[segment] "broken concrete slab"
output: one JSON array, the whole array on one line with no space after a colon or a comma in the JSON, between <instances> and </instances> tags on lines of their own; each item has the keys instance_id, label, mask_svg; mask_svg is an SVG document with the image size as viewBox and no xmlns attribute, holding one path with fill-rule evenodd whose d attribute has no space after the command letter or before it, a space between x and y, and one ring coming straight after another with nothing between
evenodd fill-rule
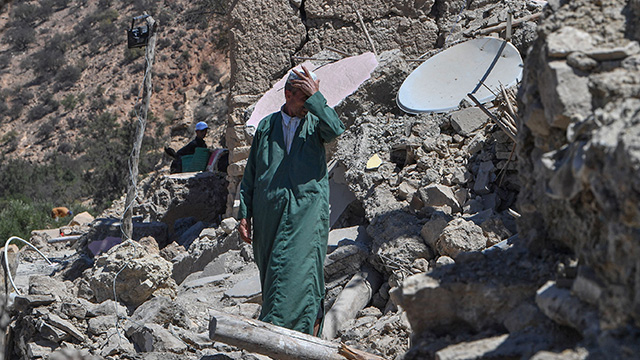
<instances>
[{"instance_id":1,"label":"broken concrete slab","mask_svg":"<svg viewBox=\"0 0 640 360\"><path fill-rule=\"evenodd\" d=\"M473 189L476 194L485 195L490 193L491 191L490 185L492 184L496 177L494 173L496 169L492 161L485 161L480 164L473 188Z\"/></svg>"},{"instance_id":2,"label":"broken concrete slab","mask_svg":"<svg viewBox=\"0 0 640 360\"><path fill-rule=\"evenodd\" d=\"M448 206L455 212L461 211L460 205L458 203L452 188L443 185L437 184L433 184L419 189L419 192L425 207L432 207Z\"/></svg>"},{"instance_id":3,"label":"broken concrete slab","mask_svg":"<svg viewBox=\"0 0 640 360\"><path fill-rule=\"evenodd\" d=\"M21 311L25 311L29 309L42 306L46 306L56 301L56 297L49 295L17 295L14 299L13 306L15 310Z\"/></svg>"},{"instance_id":4,"label":"broken concrete slab","mask_svg":"<svg viewBox=\"0 0 640 360\"><path fill-rule=\"evenodd\" d=\"M87 317L93 317L107 315L115 315L116 313L122 316L123 315L127 314L127 308L119 303L115 302L113 299L109 299L97 304L78 297L77 301L78 300L83 307L87 309Z\"/></svg>"},{"instance_id":5,"label":"broken concrete slab","mask_svg":"<svg viewBox=\"0 0 640 360\"><path fill-rule=\"evenodd\" d=\"M114 357L114 355L125 353L133 353L136 351L133 344L129 340L126 336L113 327L107 331L104 343L99 345L98 347L100 355L104 358Z\"/></svg>"},{"instance_id":6,"label":"broken concrete slab","mask_svg":"<svg viewBox=\"0 0 640 360\"><path fill-rule=\"evenodd\" d=\"M448 223L442 232L437 241L435 249L442 255L446 255L455 259L461 252L476 251L482 250L486 248L487 240L483 233L482 228L471 221L467 221L461 218L457 218Z\"/></svg>"},{"instance_id":7,"label":"broken concrete slab","mask_svg":"<svg viewBox=\"0 0 640 360\"><path fill-rule=\"evenodd\" d=\"M29 295L49 295L54 297L59 300L66 300L75 298L65 283L47 275L34 275L29 278Z\"/></svg>"},{"instance_id":8,"label":"broken concrete slab","mask_svg":"<svg viewBox=\"0 0 640 360\"><path fill-rule=\"evenodd\" d=\"M546 64L541 76L539 76L541 87L547 90L540 93L541 100L544 107L545 115L549 125L563 130L567 128L571 121L571 117L585 117L591 114L592 106L592 97L589 87L589 78L578 73L564 61L551 61Z\"/></svg>"},{"instance_id":9,"label":"broken concrete slab","mask_svg":"<svg viewBox=\"0 0 640 360\"><path fill-rule=\"evenodd\" d=\"M129 336L138 349L143 352L156 352L167 351L172 353L181 354L187 350L186 344L176 337L168 330L157 324L145 324L139 327L134 328Z\"/></svg>"},{"instance_id":10,"label":"broken concrete slab","mask_svg":"<svg viewBox=\"0 0 640 360\"><path fill-rule=\"evenodd\" d=\"M49 324L42 319L37 319L35 325L36 330L38 331L39 335L46 339L56 343L59 343L71 337L69 334L63 330Z\"/></svg>"},{"instance_id":11,"label":"broken concrete slab","mask_svg":"<svg viewBox=\"0 0 640 360\"><path fill-rule=\"evenodd\" d=\"M172 276L179 285L190 274L194 272L203 270L207 265L221 254L231 250L239 250L241 241L236 230L232 235L211 237L207 236L202 236L192 243L188 252L180 254L172 260L173 264L173 269Z\"/></svg>"},{"instance_id":12,"label":"broken concrete slab","mask_svg":"<svg viewBox=\"0 0 640 360\"><path fill-rule=\"evenodd\" d=\"M63 319L57 315L50 313L47 317L47 322L52 325L64 331L76 339L81 342L85 340L85 334L81 331L69 321Z\"/></svg>"},{"instance_id":13,"label":"broken concrete slab","mask_svg":"<svg viewBox=\"0 0 640 360\"><path fill-rule=\"evenodd\" d=\"M342 245L337 248L326 256L324 267L325 279L333 279L335 275L344 276L349 276L359 271L363 263L369 255L369 250L367 246L361 243L354 242L350 240L342 240Z\"/></svg>"},{"instance_id":14,"label":"broken concrete slab","mask_svg":"<svg viewBox=\"0 0 640 360\"><path fill-rule=\"evenodd\" d=\"M165 326L171 324L187 329L191 328L192 322L189 318L188 311L181 305L175 302L171 299L165 296L158 296L146 302L137 308L130 318L131 322L127 328L127 335L131 334L140 324L146 324L153 323Z\"/></svg>"},{"instance_id":15,"label":"broken concrete slab","mask_svg":"<svg viewBox=\"0 0 640 360\"><path fill-rule=\"evenodd\" d=\"M70 223L69 222L68 226L79 226L88 225L96 219L89 213L85 211L74 216Z\"/></svg>"},{"instance_id":16,"label":"broken concrete slab","mask_svg":"<svg viewBox=\"0 0 640 360\"><path fill-rule=\"evenodd\" d=\"M480 109L476 107L470 107L458 111L450 112L450 118L451 124L457 133L465 137L468 137L486 124L489 120L488 116Z\"/></svg>"},{"instance_id":17,"label":"broken concrete slab","mask_svg":"<svg viewBox=\"0 0 640 360\"><path fill-rule=\"evenodd\" d=\"M328 241L328 246L334 249L338 246L341 241L345 240L362 243L363 244L368 244L370 240L369 236L366 231L366 226L360 225L346 228L334 229L329 232Z\"/></svg>"},{"instance_id":18,"label":"broken concrete slab","mask_svg":"<svg viewBox=\"0 0 640 360\"><path fill-rule=\"evenodd\" d=\"M220 227L224 230L226 234L230 234L235 230L239 223L235 218L231 217L230 218L226 218L221 221Z\"/></svg>"},{"instance_id":19,"label":"broken concrete slab","mask_svg":"<svg viewBox=\"0 0 640 360\"><path fill-rule=\"evenodd\" d=\"M63 302L60 307L60 311L65 315L72 318L81 319L85 319L87 315L87 309L79 303L71 302Z\"/></svg>"},{"instance_id":20,"label":"broken concrete slab","mask_svg":"<svg viewBox=\"0 0 640 360\"><path fill-rule=\"evenodd\" d=\"M576 51L585 52L591 50L594 45L594 39L589 33L571 26L564 26L548 35L547 40L547 56L555 58L563 58Z\"/></svg>"},{"instance_id":21,"label":"broken concrete slab","mask_svg":"<svg viewBox=\"0 0 640 360\"><path fill-rule=\"evenodd\" d=\"M241 281L234 285L231 289L227 290L224 294L226 297L237 298L246 298L254 296L261 293L261 287L259 274L250 278Z\"/></svg>"},{"instance_id":22,"label":"broken concrete slab","mask_svg":"<svg viewBox=\"0 0 640 360\"><path fill-rule=\"evenodd\" d=\"M106 334L110 329L115 328L116 324L118 318L114 315L102 315L96 317L90 318L87 323L87 331L91 334L95 335L99 335Z\"/></svg>"},{"instance_id":23,"label":"broken concrete slab","mask_svg":"<svg viewBox=\"0 0 640 360\"><path fill-rule=\"evenodd\" d=\"M449 221L449 219L439 215L435 213L428 222L423 225L421 229L421 235L427 245L428 245L435 250L437 242L442 232L446 227Z\"/></svg>"},{"instance_id":24,"label":"broken concrete slab","mask_svg":"<svg viewBox=\"0 0 640 360\"><path fill-rule=\"evenodd\" d=\"M190 281L185 281L180 285L185 289L189 289L204 286L210 284L219 285L225 282L223 281L231 276L231 274L221 274L219 275L209 276L203 277Z\"/></svg>"},{"instance_id":25,"label":"broken concrete slab","mask_svg":"<svg viewBox=\"0 0 640 360\"><path fill-rule=\"evenodd\" d=\"M570 290L561 288L556 285L555 281L549 281L536 292L536 303L541 310L551 319L556 322L563 325L569 326L580 332L583 336L593 338L600 331L599 327L598 314L596 309L588 304L583 302L572 294Z\"/></svg>"},{"instance_id":26,"label":"broken concrete slab","mask_svg":"<svg viewBox=\"0 0 640 360\"><path fill-rule=\"evenodd\" d=\"M436 358L440 360L464 360L485 358L489 356L505 343L509 335L507 334L498 336L474 341L469 342L465 342L449 346L436 352Z\"/></svg>"}]
</instances>

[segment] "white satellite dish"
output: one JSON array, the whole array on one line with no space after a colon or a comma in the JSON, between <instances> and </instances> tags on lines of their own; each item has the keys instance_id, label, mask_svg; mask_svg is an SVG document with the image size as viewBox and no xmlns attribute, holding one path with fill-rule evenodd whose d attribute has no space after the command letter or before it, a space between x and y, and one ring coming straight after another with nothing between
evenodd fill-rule
<instances>
[{"instance_id":1,"label":"white satellite dish","mask_svg":"<svg viewBox=\"0 0 640 360\"><path fill-rule=\"evenodd\" d=\"M401 86L396 99L398 106L405 112L414 114L428 112L445 112L456 109L467 94L471 93L482 103L493 100L500 89L500 84L508 88L517 84L522 76L523 62L518 50L509 42L497 38L485 37L468 41L454 46L430 58L413 71L405 80Z\"/></svg>"}]
</instances>

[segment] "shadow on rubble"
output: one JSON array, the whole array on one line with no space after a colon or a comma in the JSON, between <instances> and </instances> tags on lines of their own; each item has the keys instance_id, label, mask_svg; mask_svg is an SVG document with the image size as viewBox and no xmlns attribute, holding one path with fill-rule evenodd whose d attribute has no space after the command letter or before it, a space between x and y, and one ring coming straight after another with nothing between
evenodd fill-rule
<instances>
[{"instance_id":1,"label":"shadow on rubble","mask_svg":"<svg viewBox=\"0 0 640 360\"><path fill-rule=\"evenodd\" d=\"M392 286L391 297L398 306L406 312L413 332L411 347L403 359L470 358L527 359L541 351L556 352L574 348L583 341L586 335L581 330L554 322L537 301L537 293L548 281L557 279L556 267L560 264L566 262L569 255L565 249L549 247L539 252L530 251L531 245L516 235L482 251L462 251L445 262L440 260L442 247L420 244L420 224L409 220L411 215L399 210L379 216L367 230L374 239L373 255L377 258L377 267L386 273ZM419 256L428 256L429 264L425 270L420 269ZM398 246L404 254L404 258L394 257L398 252ZM455 354L464 354L469 357L456 357ZM390 253L389 248L397 248ZM393 223L386 219L394 218Z\"/></svg>"}]
</instances>

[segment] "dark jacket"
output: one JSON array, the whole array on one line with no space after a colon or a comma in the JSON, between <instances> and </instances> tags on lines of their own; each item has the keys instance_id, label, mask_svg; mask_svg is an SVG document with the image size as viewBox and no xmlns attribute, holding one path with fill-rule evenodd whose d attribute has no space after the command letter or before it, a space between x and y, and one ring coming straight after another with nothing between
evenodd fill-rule
<instances>
[{"instance_id":1,"label":"dark jacket","mask_svg":"<svg viewBox=\"0 0 640 360\"><path fill-rule=\"evenodd\" d=\"M178 173L182 172L182 161L181 157L186 155L190 155L195 153L195 149L199 147L207 148L206 142L202 139L197 137L176 152L176 159L172 163L170 169L170 173Z\"/></svg>"}]
</instances>

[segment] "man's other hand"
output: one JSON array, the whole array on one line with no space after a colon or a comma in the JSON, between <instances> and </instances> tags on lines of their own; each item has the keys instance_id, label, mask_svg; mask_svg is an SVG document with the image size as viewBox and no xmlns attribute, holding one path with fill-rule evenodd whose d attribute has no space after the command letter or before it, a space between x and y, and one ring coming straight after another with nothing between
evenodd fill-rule
<instances>
[{"instance_id":1,"label":"man's other hand","mask_svg":"<svg viewBox=\"0 0 640 360\"><path fill-rule=\"evenodd\" d=\"M252 220L244 218L246 219L241 219L240 222L238 229L242 240L247 243L250 244L252 243L251 234L251 221Z\"/></svg>"}]
</instances>

